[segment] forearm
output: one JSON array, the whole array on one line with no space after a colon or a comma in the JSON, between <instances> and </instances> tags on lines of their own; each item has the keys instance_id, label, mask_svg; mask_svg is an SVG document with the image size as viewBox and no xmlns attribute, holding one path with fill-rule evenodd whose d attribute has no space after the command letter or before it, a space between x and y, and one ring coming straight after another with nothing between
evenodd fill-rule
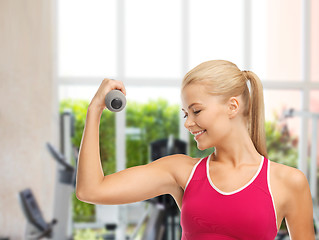
<instances>
[{"instance_id":1,"label":"forearm","mask_svg":"<svg viewBox=\"0 0 319 240\"><path fill-rule=\"evenodd\" d=\"M100 155L99 142L99 128L101 115L103 110L93 106L89 106L87 113L85 126L83 132L81 144L79 152L78 164L77 171L76 192L77 198L84 198L88 195L91 195L98 184L102 182L104 175L101 163Z\"/></svg>"}]
</instances>

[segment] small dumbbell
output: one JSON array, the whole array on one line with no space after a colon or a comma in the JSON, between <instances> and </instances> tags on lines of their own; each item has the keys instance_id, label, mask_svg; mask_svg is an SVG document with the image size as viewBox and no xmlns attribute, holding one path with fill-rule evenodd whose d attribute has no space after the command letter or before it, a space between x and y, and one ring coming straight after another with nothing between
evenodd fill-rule
<instances>
[{"instance_id":1,"label":"small dumbbell","mask_svg":"<svg viewBox=\"0 0 319 240\"><path fill-rule=\"evenodd\" d=\"M124 94L119 90L115 89L117 90L112 90L106 95L105 100L105 104L107 108L108 109L113 112L118 112L122 110L123 110L126 105L126 98Z\"/></svg>"}]
</instances>

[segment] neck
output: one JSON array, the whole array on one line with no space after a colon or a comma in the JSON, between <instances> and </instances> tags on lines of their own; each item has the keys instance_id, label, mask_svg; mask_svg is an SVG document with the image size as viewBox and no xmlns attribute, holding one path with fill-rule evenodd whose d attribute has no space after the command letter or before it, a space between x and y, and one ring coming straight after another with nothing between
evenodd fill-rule
<instances>
[{"instance_id":1,"label":"neck","mask_svg":"<svg viewBox=\"0 0 319 240\"><path fill-rule=\"evenodd\" d=\"M225 137L221 142L221 143L215 146L215 150L211 158L213 161L222 162L220 163L231 164L234 168L243 164L258 164L260 160L261 155L257 151L250 137L247 129L243 129L237 128L237 131L230 131L230 134Z\"/></svg>"}]
</instances>

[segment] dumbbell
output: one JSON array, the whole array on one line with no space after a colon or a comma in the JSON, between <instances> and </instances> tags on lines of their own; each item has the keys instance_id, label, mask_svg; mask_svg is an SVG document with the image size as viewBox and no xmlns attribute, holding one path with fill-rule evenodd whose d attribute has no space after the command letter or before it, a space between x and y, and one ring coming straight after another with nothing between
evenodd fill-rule
<instances>
[{"instance_id":1,"label":"dumbbell","mask_svg":"<svg viewBox=\"0 0 319 240\"><path fill-rule=\"evenodd\" d=\"M108 109L113 112L118 112L122 110L123 110L126 105L126 98L125 96L120 90L116 89L114 90L112 90L106 95L105 100L105 104L107 108Z\"/></svg>"}]
</instances>

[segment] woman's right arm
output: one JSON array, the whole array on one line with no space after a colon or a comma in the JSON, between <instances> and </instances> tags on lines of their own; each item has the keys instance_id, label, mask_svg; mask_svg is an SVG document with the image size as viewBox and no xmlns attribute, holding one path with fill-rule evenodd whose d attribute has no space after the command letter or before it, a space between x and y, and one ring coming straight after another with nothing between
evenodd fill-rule
<instances>
[{"instance_id":1,"label":"woman's right arm","mask_svg":"<svg viewBox=\"0 0 319 240\"><path fill-rule=\"evenodd\" d=\"M101 163L99 144L99 130L100 118L105 107L104 99L106 94L113 89L120 89L126 96L126 92L123 83L115 80L105 79L102 83L90 104L88 110L80 148L77 172L76 191L77 198L82 201L95 204L123 204L141 201L161 195L166 194L177 194L181 189L174 176L174 172L179 165L178 161L183 161L187 156L179 154L165 157L145 165L136 166L105 176L104 175Z\"/></svg>"}]
</instances>

